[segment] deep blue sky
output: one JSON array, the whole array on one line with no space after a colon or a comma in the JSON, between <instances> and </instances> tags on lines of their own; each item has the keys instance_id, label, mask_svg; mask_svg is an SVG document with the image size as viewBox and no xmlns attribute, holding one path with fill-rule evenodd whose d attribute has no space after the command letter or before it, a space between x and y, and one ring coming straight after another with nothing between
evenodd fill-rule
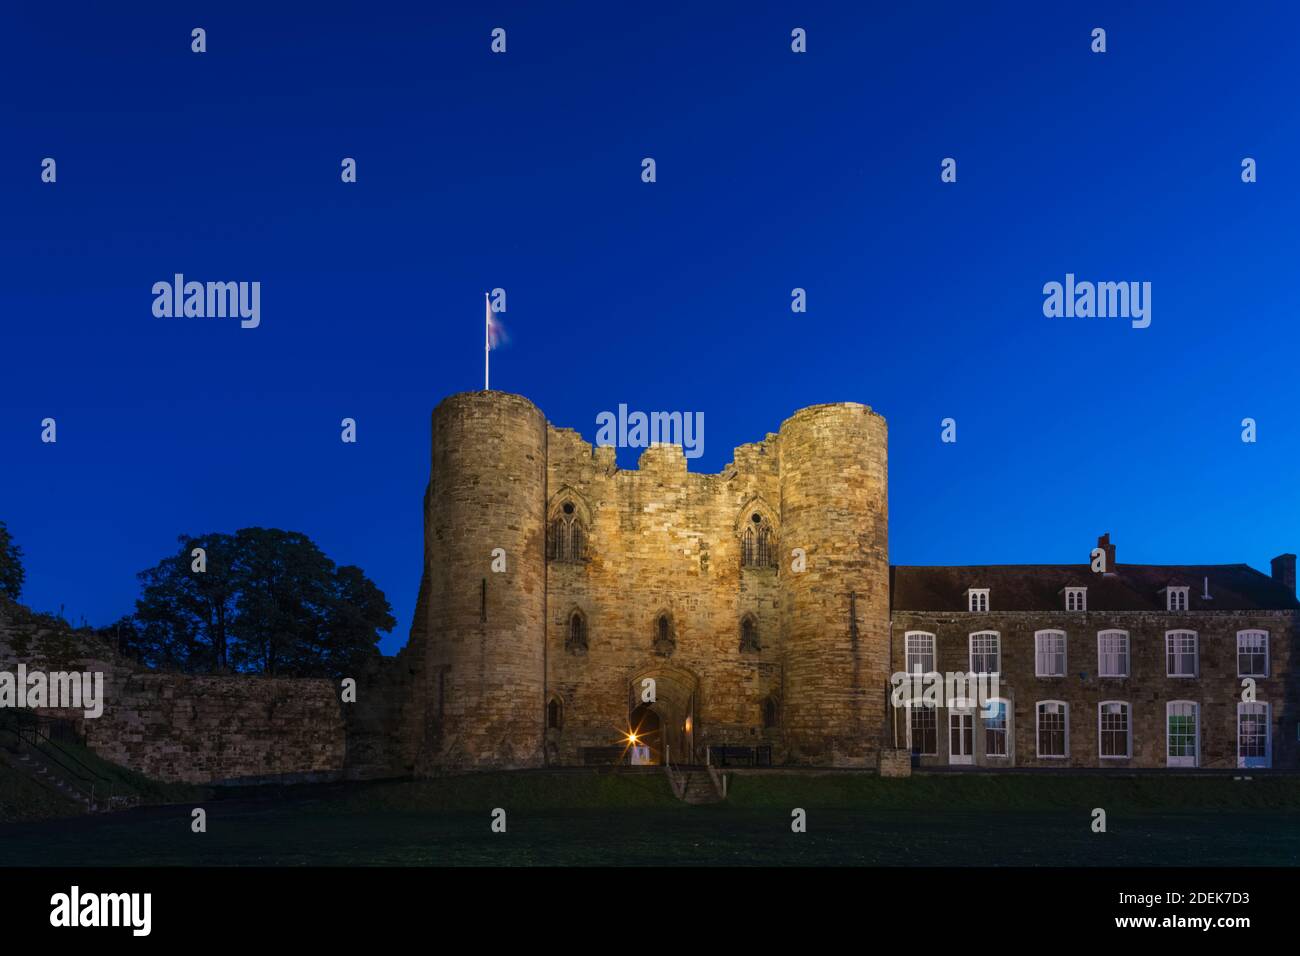
<instances>
[{"instance_id":1,"label":"deep blue sky","mask_svg":"<svg viewBox=\"0 0 1300 956\"><path fill-rule=\"evenodd\" d=\"M618 406L705 412L705 455L691 467L713 472L804 404L855 399L890 420L891 560L902 565L1083 561L1099 532L1112 532L1121 562L1266 562L1300 546L1296 357L1300 20L1289 4L922 4L460 4L317 4L286 14L275 3L10 5L0 36L0 270L0 515L26 552L28 604L100 624L132 609L139 571L174 550L176 535L263 525L306 531L338 562L360 564L389 596L400 625L382 646L390 653L405 641L420 574L429 410L446 394L482 386L482 291L506 287L511 346L493 354L493 385L530 396L553 421L594 439L596 414ZM263 323L153 318L151 285L178 272L197 280L261 280ZM1153 324L1043 317L1041 286L1070 272L1082 279L1153 282ZM340 183L341 157L358 159L359 183ZM339 442L342 417L358 419L359 443ZM41 444L39 421L58 419L58 445ZM1107 28L1109 53L1089 52L1092 27ZM790 313L792 287L808 289L809 313ZM209 53L189 52L193 26L207 28ZM1258 159L1260 182L1240 182L1242 157ZM808 29L809 53L789 52L794 26ZM940 419L958 420L958 443L940 443ZM43 157L58 160L58 184L38 180ZM958 159L958 183L940 183L939 162ZM489 32L508 30L508 53L491 55ZM1258 444L1239 440L1244 416L1258 419ZM658 160L658 183L640 182L642 157Z\"/></svg>"}]
</instances>

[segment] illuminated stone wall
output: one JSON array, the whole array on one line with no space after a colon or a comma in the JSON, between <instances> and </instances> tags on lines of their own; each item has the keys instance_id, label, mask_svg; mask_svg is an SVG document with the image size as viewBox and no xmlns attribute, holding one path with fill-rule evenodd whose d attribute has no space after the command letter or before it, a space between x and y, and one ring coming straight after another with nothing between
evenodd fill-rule
<instances>
[{"instance_id":1,"label":"illuminated stone wall","mask_svg":"<svg viewBox=\"0 0 1300 956\"><path fill-rule=\"evenodd\" d=\"M646 678L655 681L657 712L676 761L704 760L706 746L771 746L775 762L875 766L882 726L888 655L888 583L885 424L862 404L825 405L801 411L760 442L741 446L720 474L691 473L679 446L659 445L645 449L635 470L617 468L613 448L593 448L574 431L547 426L539 411L523 398L494 391L452 395L434 414L434 455L426 508L426 565L417 620L400 666L416 675L397 763L424 773L448 768L582 763L585 750L619 744ZM581 560L547 560L548 522L561 515L582 524L585 547ZM775 567L742 567L742 535L756 517L771 530ZM507 555L504 574L490 568L496 547ZM582 642L572 641L573 613L580 614ZM668 618L669 641L659 641L659 618ZM751 641L742 642L742 622L749 617ZM547 729L548 704L558 723ZM806 562L796 571L796 548Z\"/></svg>"}]
</instances>

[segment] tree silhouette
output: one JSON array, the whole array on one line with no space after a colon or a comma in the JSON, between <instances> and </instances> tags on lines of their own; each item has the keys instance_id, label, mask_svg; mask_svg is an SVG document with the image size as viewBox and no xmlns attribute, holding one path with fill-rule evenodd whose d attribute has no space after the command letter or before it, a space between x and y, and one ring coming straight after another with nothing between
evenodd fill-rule
<instances>
[{"instance_id":1,"label":"tree silhouette","mask_svg":"<svg viewBox=\"0 0 1300 956\"><path fill-rule=\"evenodd\" d=\"M25 571L21 562L22 553L20 548L15 544L4 522L0 520L0 593L14 601L18 600L25 577Z\"/></svg>"},{"instance_id":2,"label":"tree silhouette","mask_svg":"<svg viewBox=\"0 0 1300 956\"><path fill-rule=\"evenodd\" d=\"M247 528L234 533L180 537L180 551L140 574L143 586L135 617L137 627L128 633L137 655L148 664L190 671L227 670L296 676L338 676L351 673L376 654L380 632L390 630L396 623L385 595L358 567L335 565L307 535L277 529ZM206 570L194 570L194 548L205 549Z\"/></svg>"}]
</instances>

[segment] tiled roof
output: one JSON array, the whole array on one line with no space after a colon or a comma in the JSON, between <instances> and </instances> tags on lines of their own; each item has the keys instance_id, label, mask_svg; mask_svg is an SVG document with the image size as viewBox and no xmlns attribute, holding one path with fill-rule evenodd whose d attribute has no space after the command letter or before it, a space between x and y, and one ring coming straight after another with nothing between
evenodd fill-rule
<instances>
[{"instance_id":1,"label":"tiled roof","mask_svg":"<svg viewBox=\"0 0 1300 956\"><path fill-rule=\"evenodd\" d=\"M1164 587L1188 586L1189 610L1253 610L1298 608L1296 595L1274 579L1245 564L1192 566L1175 566L1116 564L1114 574L1094 574L1088 565L1009 565L954 567L891 566L891 607L897 611L968 611L967 588L990 588L989 611L1064 611L1066 587L1086 587L1088 611L1165 610ZM1208 577L1209 601L1202 597Z\"/></svg>"}]
</instances>

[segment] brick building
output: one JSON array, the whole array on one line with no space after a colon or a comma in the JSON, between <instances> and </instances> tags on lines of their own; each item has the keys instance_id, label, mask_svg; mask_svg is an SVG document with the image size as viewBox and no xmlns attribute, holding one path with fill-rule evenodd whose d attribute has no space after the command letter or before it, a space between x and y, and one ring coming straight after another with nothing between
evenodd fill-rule
<instances>
[{"instance_id":1,"label":"brick building","mask_svg":"<svg viewBox=\"0 0 1300 956\"><path fill-rule=\"evenodd\" d=\"M887 441L885 419L859 403L820 405L800 410L760 442L740 446L720 474L690 473L679 446L651 446L632 470L618 468L612 447L593 447L572 430L555 428L527 398L487 390L450 396L433 411L431 473L424 503L426 561L408 647L369 678L372 705L349 716L349 750L393 771L423 773L452 768L576 765L618 758L634 730L654 761L701 762L728 749L778 764L870 767L910 749L917 764L1002 767L1296 766L1295 556L1275 558L1272 578L1243 565L1158 567L1117 564L1108 538L1099 542L1106 570L1078 566L891 567L888 560ZM923 671L997 672L999 700L987 707L891 707L891 674L919 667ZM1242 679L1253 679L1255 700L1242 701Z\"/></svg>"},{"instance_id":2,"label":"brick building","mask_svg":"<svg viewBox=\"0 0 1300 956\"><path fill-rule=\"evenodd\" d=\"M996 767L1297 767L1297 724L1295 554L1274 558L1271 577L1244 565L1162 566L1116 564L1116 549L1106 534L1098 543L1108 571L1093 571L1092 564L973 567L895 567L891 579L894 671L989 672L998 674L997 700L986 706L902 707L891 712L891 742L910 750L918 764Z\"/></svg>"}]
</instances>

